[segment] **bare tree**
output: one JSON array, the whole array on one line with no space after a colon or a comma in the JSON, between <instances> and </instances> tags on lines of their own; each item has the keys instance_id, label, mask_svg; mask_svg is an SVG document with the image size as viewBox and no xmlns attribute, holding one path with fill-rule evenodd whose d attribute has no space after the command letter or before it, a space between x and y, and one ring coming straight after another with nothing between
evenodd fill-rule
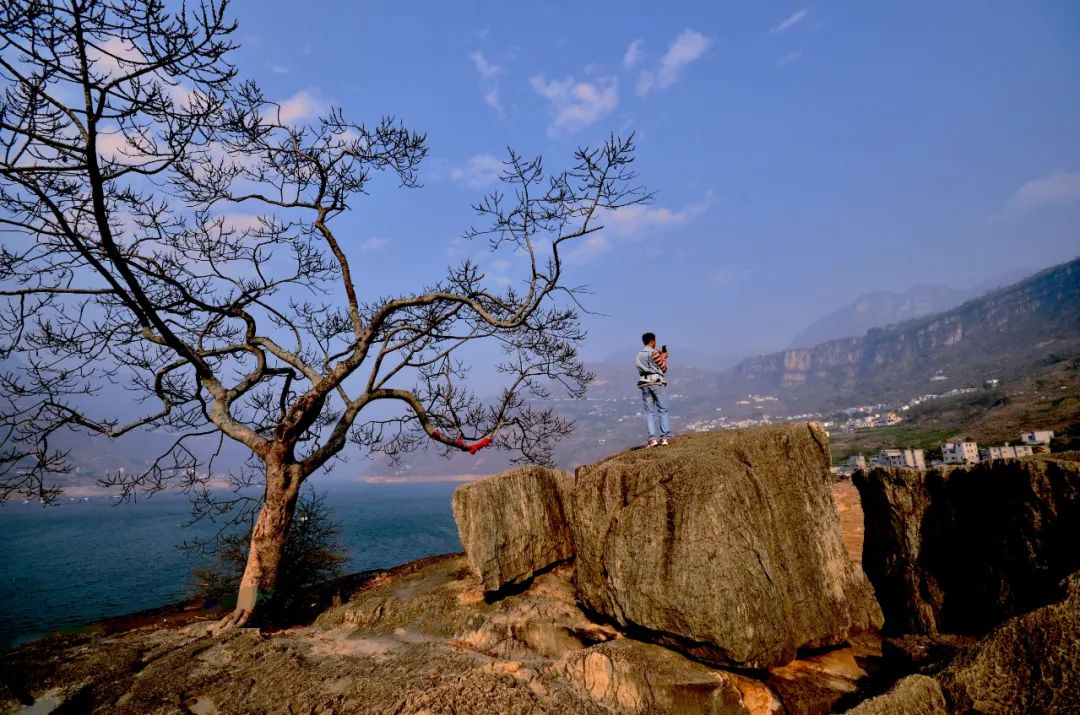
<instances>
[{"instance_id":1,"label":"bare tree","mask_svg":"<svg viewBox=\"0 0 1080 715\"><path fill-rule=\"evenodd\" d=\"M261 608L260 621L280 625L288 624L310 611L310 587L322 585L342 576L349 557L347 548L340 542L341 526L332 518L326 496L306 487L300 494L282 556L274 592ZM192 595L205 600L220 603L230 603L236 595L235 586L244 571L250 546L250 532L236 531L226 535L216 543L215 557L194 570L195 582Z\"/></svg>"},{"instance_id":2,"label":"bare tree","mask_svg":"<svg viewBox=\"0 0 1080 715\"><path fill-rule=\"evenodd\" d=\"M397 455L433 443L448 453L492 447L509 450L523 460L546 461L571 424L535 404L556 384L579 396L590 378L576 354L582 335L575 289L564 284L563 260L567 244L600 230L606 213L648 200L632 168L634 143L613 137L599 148L577 150L570 170L548 174L540 161L510 152L501 177L505 187L474 206L483 226L466 233L518 258L524 270L519 283L497 289L471 260L451 267L444 278L418 290L367 298L354 279L349 248L359 241L338 231L341 218L381 172L412 188L427 150L425 137L386 117L373 126L349 123L336 108L315 122L301 125L249 83L236 83L225 0L210 0L172 12L157 0L24 1L3 3L0 73L5 87L0 113L0 224L6 229L0 264L5 371L2 377L0 499L18 493L49 499L58 493L49 476L72 468L70 456L54 446L57 433L70 430L111 437L148 429L173 435L172 446L142 473L110 477L126 494L177 487L208 496L210 468L191 440L211 435L247 448L259 474L233 474L236 489L255 483L262 489L236 610L221 626L245 625L263 592L273 588L300 487L312 474L331 465L351 441L358 452ZM462 348L483 339L501 345L505 389L488 403L468 389ZM107 383L124 383L143 407L143 417L122 423L114 409L91 410L92 398ZM256 212L241 222L235 212Z\"/></svg>"}]
</instances>

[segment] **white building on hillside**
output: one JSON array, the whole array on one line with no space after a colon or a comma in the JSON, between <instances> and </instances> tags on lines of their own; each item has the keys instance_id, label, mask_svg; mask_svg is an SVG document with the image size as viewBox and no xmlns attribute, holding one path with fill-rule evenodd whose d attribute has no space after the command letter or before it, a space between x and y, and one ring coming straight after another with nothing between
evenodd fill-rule
<instances>
[{"instance_id":1,"label":"white building on hillside","mask_svg":"<svg viewBox=\"0 0 1080 715\"><path fill-rule=\"evenodd\" d=\"M985 448L980 450L981 459L986 460L991 459L1016 458L1033 455L1033 448L1029 445L1011 445L1007 444L1003 446Z\"/></svg>"},{"instance_id":2,"label":"white building on hillside","mask_svg":"<svg viewBox=\"0 0 1080 715\"><path fill-rule=\"evenodd\" d=\"M920 449L883 449L873 458L872 462L875 466L892 467L907 467L919 469L925 469L926 467L924 451Z\"/></svg>"},{"instance_id":3,"label":"white building on hillside","mask_svg":"<svg viewBox=\"0 0 1080 715\"><path fill-rule=\"evenodd\" d=\"M1054 432L1050 430L1036 430L1034 431L1022 432L1020 436L1022 443L1029 445L1048 445L1054 436Z\"/></svg>"},{"instance_id":4,"label":"white building on hillside","mask_svg":"<svg viewBox=\"0 0 1080 715\"><path fill-rule=\"evenodd\" d=\"M899 417L896 412L890 412L877 416L874 422L874 427L887 427L892 426L901 422L902 418Z\"/></svg>"},{"instance_id":5,"label":"white building on hillside","mask_svg":"<svg viewBox=\"0 0 1080 715\"><path fill-rule=\"evenodd\" d=\"M867 462L866 457L860 454L851 456L848 458L844 465L852 471L866 468Z\"/></svg>"},{"instance_id":6,"label":"white building on hillside","mask_svg":"<svg viewBox=\"0 0 1080 715\"><path fill-rule=\"evenodd\" d=\"M959 442L951 443L943 443L941 446L942 457L945 464L960 464L977 463L979 460L979 450L976 442L968 439Z\"/></svg>"}]
</instances>

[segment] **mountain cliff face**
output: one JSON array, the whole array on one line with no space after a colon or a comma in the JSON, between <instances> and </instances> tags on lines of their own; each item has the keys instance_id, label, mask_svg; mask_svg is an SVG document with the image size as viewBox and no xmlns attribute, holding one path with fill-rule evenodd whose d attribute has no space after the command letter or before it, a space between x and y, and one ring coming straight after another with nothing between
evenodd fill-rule
<instances>
[{"instance_id":1,"label":"mountain cliff face","mask_svg":"<svg viewBox=\"0 0 1080 715\"><path fill-rule=\"evenodd\" d=\"M901 293L881 291L864 294L851 303L836 310L814 322L792 340L790 348L808 347L839 338L862 335L872 328L893 324L949 309L972 297L970 291L939 285L921 285Z\"/></svg>"},{"instance_id":2,"label":"mountain cliff face","mask_svg":"<svg viewBox=\"0 0 1080 715\"><path fill-rule=\"evenodd\" d=\"M913 287L903 292L877 291L861 295L851 303L837 309L815 321L793 339L788 348L809 347L840 338L860 336L873 328L887 326L949 310L967 301L1022 280L1035 272L1030 269L1015 269L968 288L944 285L925 284Z\"/></svg>"},{"instance_id":3,"label":"mountain cliff face","mask_svg":"<svg viewBox=\"0 0 1080 715\"><path fill-rule=\"evenodd\" d=\"M863 337L832 340L810 348L798 348L747 359L724 375L725 392L738 393L760 392L838 404L857 392L861 398L890 397L924 386L934 392L931 377L946 378L949 385L975 384L992 377L1002 378L1021 373L1032 364L1080 355L1080 258L1042 272L1016 284L969 301L953 309L884 328L871 329Z\"/></svg>"}]
</instances>

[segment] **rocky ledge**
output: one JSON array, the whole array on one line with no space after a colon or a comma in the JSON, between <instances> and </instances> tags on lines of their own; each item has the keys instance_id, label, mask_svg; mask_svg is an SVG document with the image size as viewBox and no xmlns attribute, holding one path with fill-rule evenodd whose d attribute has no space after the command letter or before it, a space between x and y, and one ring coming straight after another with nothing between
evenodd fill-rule
<instances>
[{"instance_id":1,"label":"rocky ledge","mask_svg":"<svg viewBox=\"0 0 1080 715\"><path fill-rule=\"evenodd\" d=\"M948 542L951 530L973 523L958 517L927 522L926 510L959 515L962 489L919 491L922 477L888 471L859 475L869 541L862 556L879 597L890 588L884 624L870 583L844 549L827 469L827 442L818 425L806 424L678 438L669 449L629 451L572 475L536 469L516 470L460 488L453 506L467 554L430 558L347 582L313 622L274 632L243 630L211 638L208 623L141 628L114 634L53 636L0 657L0 711L19 713L572 713L830 713L1080 712L1080 576L1070 576L1058 588L1016 599L980 632L951 633L949 618L934 618L935 628L916 628L919 598L890 592L903 586L918 590L935 575L925 544ZM1068 533L1080 464L1044 460L997 463L998 479L1029 482L1030 490L1056 495L1050 531L1036 539L1029 525L1032 501L1013 498L1014 512L1002 504L1001 530L1012 531L1041 570L1063 562L1054 535ZM1000 594L1018 593L1027 571L999 566L986 570L1003 584ZM950 589L948 614L983 594ZM918 529L933 523L933 540ZM912 490L923 495L915 511Z\"/></svg>"},{"instance_id":2,"label":"rocky ledge","mask_svg":"<svg viewBox=\"0 0 1080 715\"><path fill-rule=\"evenodd\" d=\"M589 618L576 604L573 564L562 564L534 578L528 588L489 603L464 554L422 560L378 575L342 604L328 609L312 624L269 633L245 629L220 638L208 637L209 622L170 629L147 628L109 636L56 636L26 645L4 659L9 681L19 692L7 691L0 707L5 713L22 710L16 695L35 697L39 712L160 714L339 713L744 713L827 712L832 702L853 691L866 675L865 662L880 653L875 637L770 670L735 672L712 668L667 648L626 636L611 626Z\"/></svg>"}]
</instances>

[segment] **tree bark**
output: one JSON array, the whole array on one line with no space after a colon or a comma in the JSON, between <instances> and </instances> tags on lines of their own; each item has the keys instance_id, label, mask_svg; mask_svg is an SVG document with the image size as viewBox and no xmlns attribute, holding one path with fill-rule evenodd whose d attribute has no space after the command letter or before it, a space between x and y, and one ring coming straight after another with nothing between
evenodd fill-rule
<instances>
[{"instance_id":1,"label":"tree bark","mask_svg":"<svg viewBox=\"0 0 1080 715\"><path fill-rule=\"evenodd\" d=\"M253 528L248 558L239 586L236 606L232 614L224 618L217 628L217 632L246 625L256 610L260 594L265 594L275 587L288 534L298 497L300 484L299 465L288 463L277 455L272 454L266 461L266 475L264 501Z\"/></svg>"}]
</instances>

